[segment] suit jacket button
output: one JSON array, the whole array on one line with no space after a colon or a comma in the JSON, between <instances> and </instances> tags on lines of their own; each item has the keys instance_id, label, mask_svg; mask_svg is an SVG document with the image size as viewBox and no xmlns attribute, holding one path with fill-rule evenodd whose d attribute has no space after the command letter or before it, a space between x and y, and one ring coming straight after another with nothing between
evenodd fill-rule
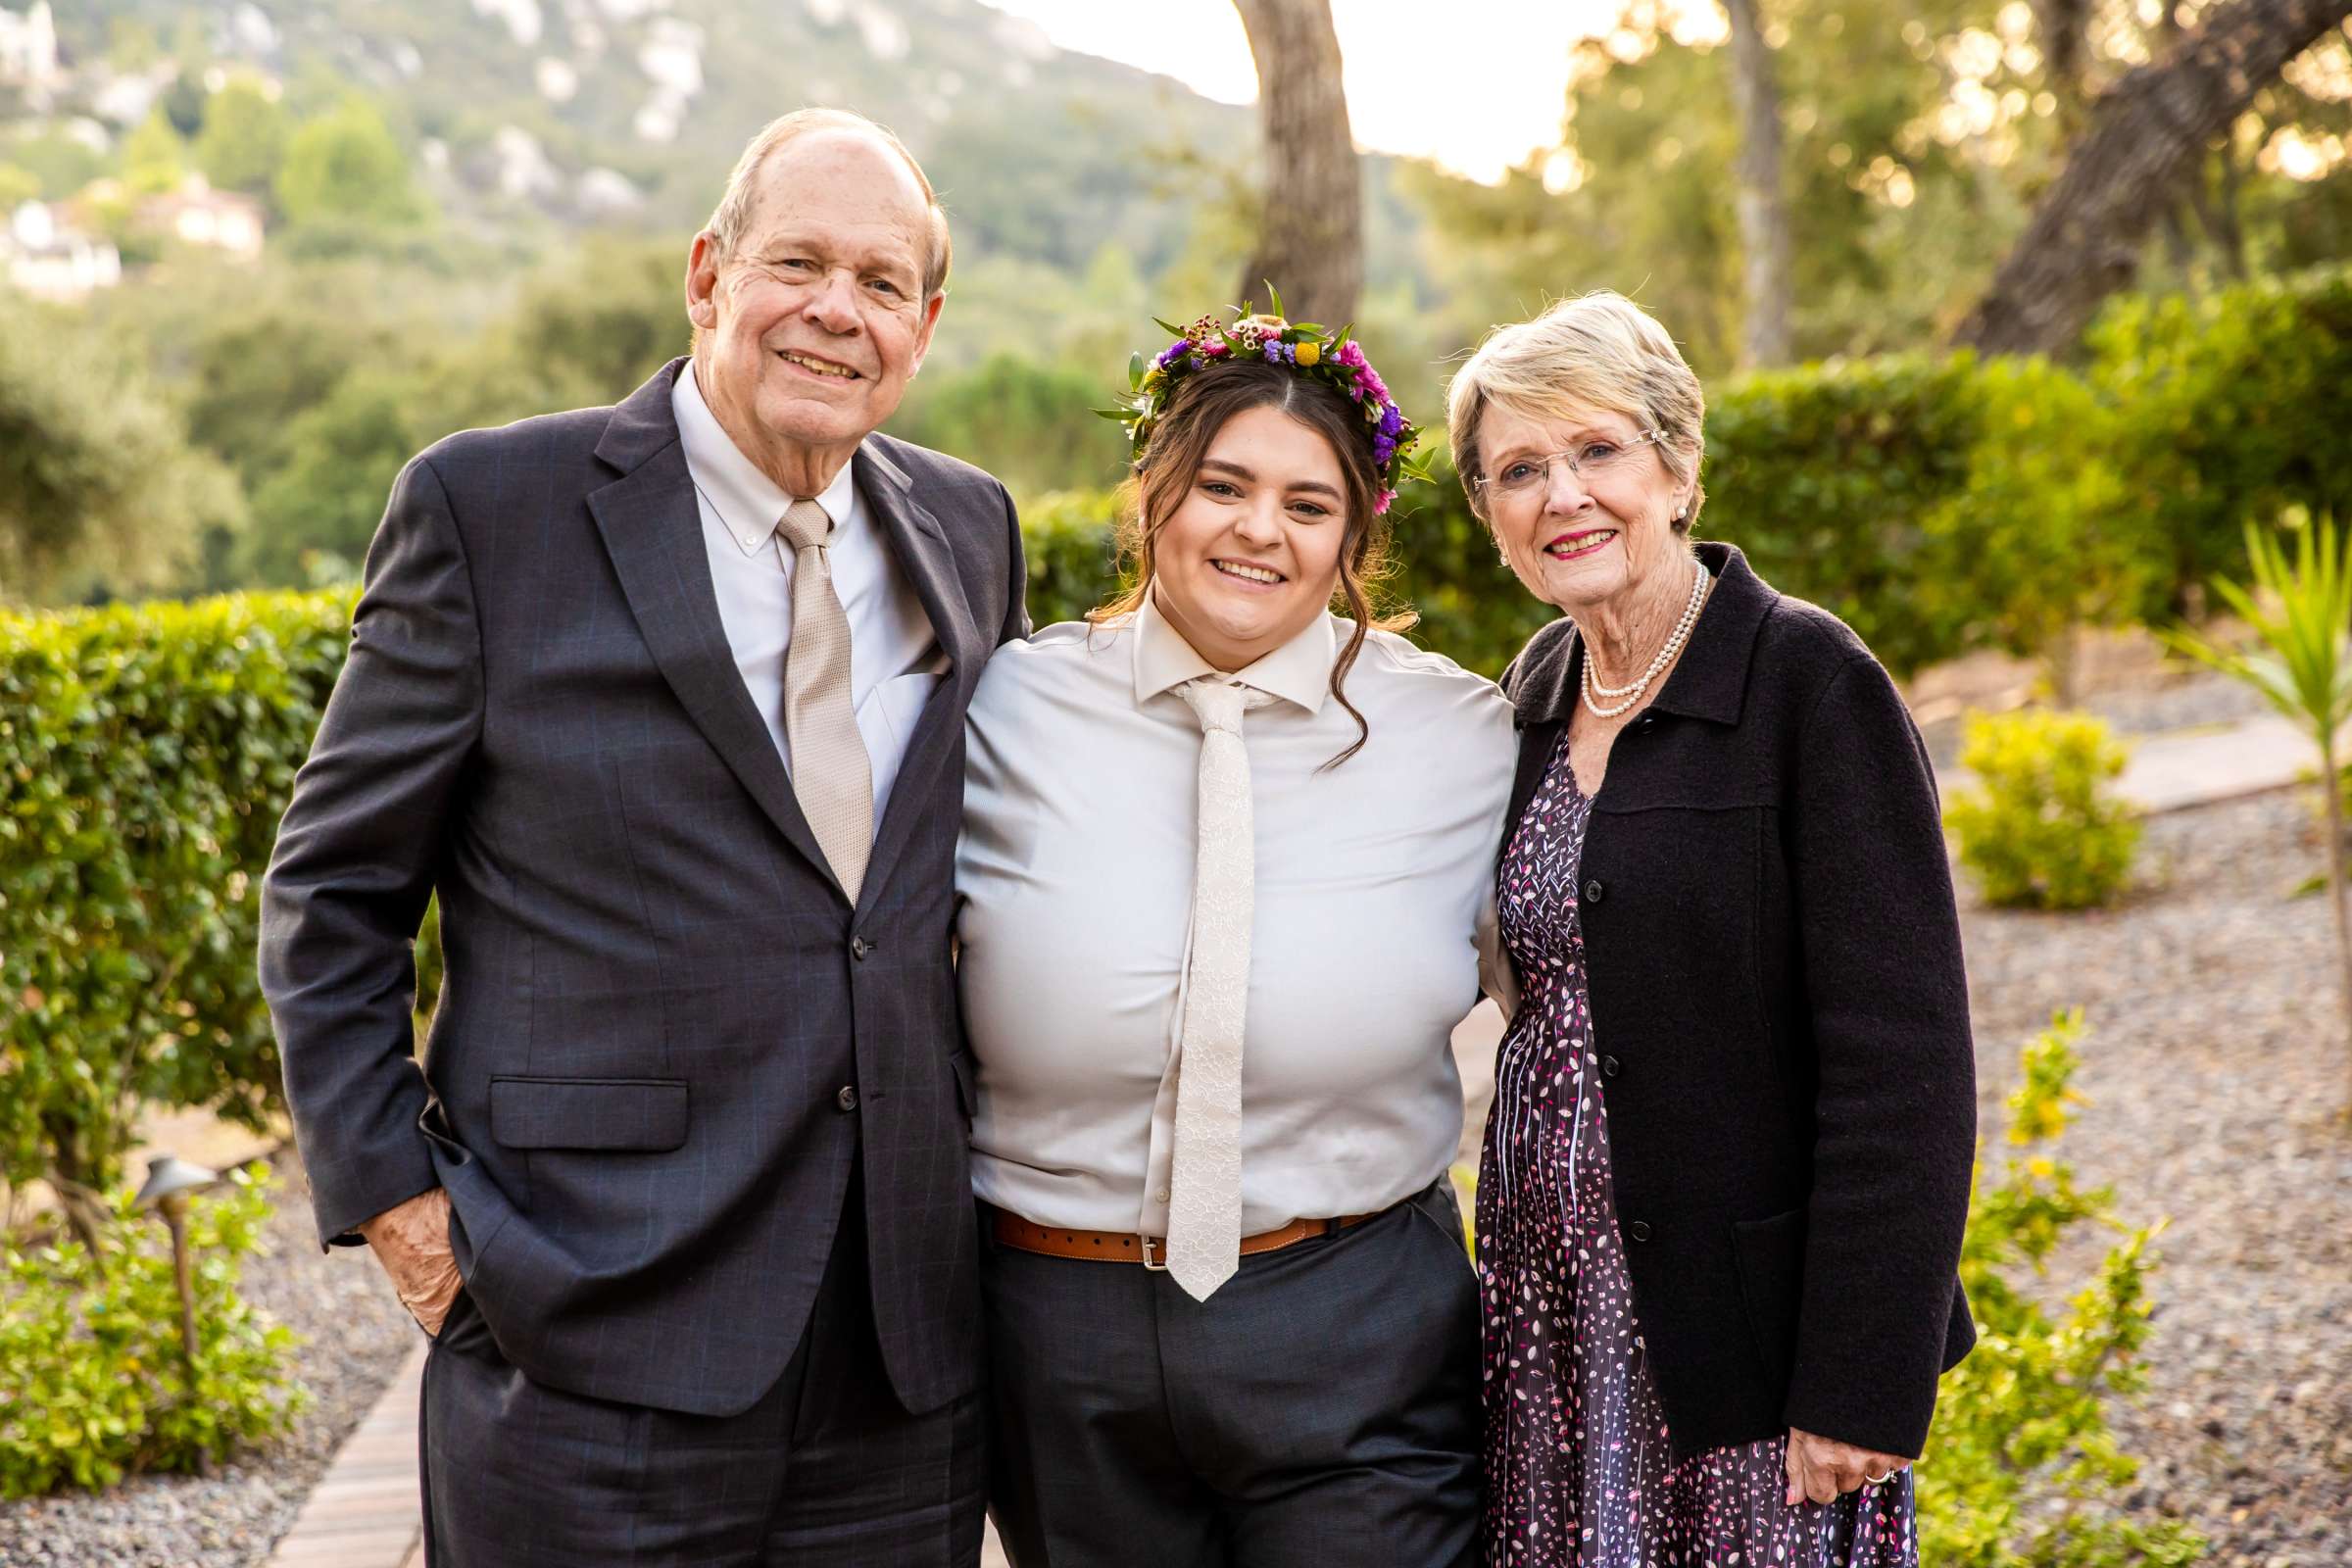
<instances>
[{"instance_id":1,"label":"suit jacket button","mask_svg":"<svg viewBox=\"0 0 2352 1568\"><path fill-rule=\"evenodd\" d=\"M863 961L873 950L871 946L860 936L855 936L851 944L851 949L853 956L857 960Z\"/></svg>"},{"instance_id":2,"label":"suit jacket button","mask_svg":"<svg viewBox=\"0 0 2352 1568\"><path fill-rule=\"evenodd\" d=\"M1582 890L1582 900L1586 905L1596 905L1604 900L1606 892L1603 882L1595 877L1585 881Z\"/></svg>"},{"instance_id":3,"label":"suit jacket button","mask_svg":"<svg viewBox=\"0 0 2352 1568\"><path fill-rule=\"evenodd\" d=\"M1602 1057L1601 1067L1605 1076L1611 1078L1617 1077L1621 1069L1621 1061L1612 1054Z\"/></svg>"},{"instance_id":4,"label":"suit jacket button","mask_svg":"<svg viewBox=\"0 0 2352 1568\"><path fill-rule=\"evenodd\" d=\"M1646 1222L1636 1220L1628 1225L1626 1233L1629 1239L1636 1242L1645 1242L1651 1238L1651 1228Z\"/></svg>"},{"instance_id":5,"label":"suit jacket button","mask_svg":"<svg viewBox=\"0 0 2352 1568\"><path fill-rule=\"evenodd\" d=\"M843 1112L855 1111L859 1103L858 1096L855 1086L845 1085L838 1090L836 1097L836 1103Z\"/></svg>"}]
</instances>

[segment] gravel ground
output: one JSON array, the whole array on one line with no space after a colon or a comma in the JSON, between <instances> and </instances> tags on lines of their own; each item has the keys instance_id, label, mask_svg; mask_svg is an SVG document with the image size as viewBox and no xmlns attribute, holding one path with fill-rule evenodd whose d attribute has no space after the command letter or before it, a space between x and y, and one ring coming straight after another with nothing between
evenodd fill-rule
<instances>
[{"instance_id":1,"label":"gravel ground","mask_svg":"<svg viewBox=\"0 0 2352 1568\"><path fill-rule=\"evenodd\" d=\"M2142 843L2142 886L2113 910L2051 916L1963 906L1986 1123L1995 1126L2017 1072L2017 1047L2060 1006L2082 1005L2088 1026L2076 1087L2088 1101L2057 1148L2086 1182L2113 1184L2120 1214L2135 1223L2170 1218L2161 1240L2149 1393L2114 1415L2127 1449L2148 1460L2125 1506L2138 1515L2183 1517L2210 1539L2209 1562L2269 1568L2339 1568L2352 1558L2352 1130L2339 1118L2352 1095L2352 1056L2337 1004L2327 901L2287 893L2321 864L2323 845L2301 792L2282 792L2155 817ZM2076 1256L2053 1263L2053 1281L2081 1280L2101 1241L2087 1239Z\"/></svg>"},{"instance_id":2,"label":"gravel ground","mask_svg":"<svg viewBox=\"0 0 2352 1568\"><path fill-rule=\"evenodd\" d=\"M2079 708L2105 720L2118 735L2129 737L2230 723L2273 711L2260 696L2238 681L2213 671L2176 665L2159 672L2139 671L2128 684L2090 692L2080 701ZM1940 768L1956 764L1963 739L1964 715L1955 711L1921 725L1933 761Z\"/></svg>"},{"instance_id":3,"label":"gravel ground","mask_svg":"<svg viewBox=\"0 0 2352 1568\"><path fill-rule=\"evenodd\" d=\"M268 1233L270 1252L248 1261L243 1282L248 1299L293 1329L301 1340L294 1366L314 1399L287 1439L221 1467L216 1478L142 1476L106 1494L71 1494L30 1502L0 1503L0 1564L7 1568L246 1568L264 1562L350 1430L364 1417L414 1343L416 1332L385 1279L369 1260L338 1249L331 1256L318 1250L298 1161L289 1153L280 1165L281 1183Z\"/></svg>"}]
</instances>

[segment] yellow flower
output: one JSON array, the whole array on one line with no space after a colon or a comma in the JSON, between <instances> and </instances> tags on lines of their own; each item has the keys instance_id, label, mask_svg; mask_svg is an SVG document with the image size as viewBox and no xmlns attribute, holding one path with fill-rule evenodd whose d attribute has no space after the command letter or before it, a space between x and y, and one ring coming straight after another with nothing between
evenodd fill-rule
<instances>
[{"instance_id":1,"label":"yellow flower","mask_svg":"<svg viewBox=\"0 0 2352 1568\"><path fill-rule=\"evenodd\" d=\"M1319 344L1312 341L1303 341L1295 345L1298 365L1302 368L1311 368L1319 362L1320 354Z\"/></svg>"}]
</instances>

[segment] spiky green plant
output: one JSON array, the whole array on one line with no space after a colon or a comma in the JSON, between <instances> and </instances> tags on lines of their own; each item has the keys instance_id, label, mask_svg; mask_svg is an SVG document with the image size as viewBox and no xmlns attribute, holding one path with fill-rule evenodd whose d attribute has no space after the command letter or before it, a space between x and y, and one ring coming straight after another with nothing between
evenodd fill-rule
<instances>
[{"instance_id":1,"label":"spiky green plant","mask_svg":"<svg viewBox=\"0 0 2352 1568\"><path fill-rule=\"evenodd\" d=\"M2177 650L2252 687L2273 707L2310 734L2320 752L2322 780L2338 776L2338 733L2352 716L2352 558L2331 520L2298 516L2292 560L2278 535L2248 525L2246 535L2252 577L2251 590L2226 578L2213 579L2214 592L2254 631L2259 646L2249 651L2228 647L2195 632L2178 632L2168 639ZM2352 908L2348 908L2343 799L2338 792L2322 789L2327 816L2328 878L2337 948L2339 993L2348 1036L2352 1036Z\"/></svg>"}]
</instances>

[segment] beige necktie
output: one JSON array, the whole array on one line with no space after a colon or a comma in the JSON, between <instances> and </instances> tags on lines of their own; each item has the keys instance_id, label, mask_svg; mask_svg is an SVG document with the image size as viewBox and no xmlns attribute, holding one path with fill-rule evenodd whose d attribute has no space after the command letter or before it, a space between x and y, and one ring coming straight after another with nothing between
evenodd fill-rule
<instances>
[{"instance_id":1,"label":"beige necktie","mask_svg":"<svg viewBox=\"0 0 2352 1568\"><path fill-rule=\"evenodd\" d=\"M796 556L792 630L786 655L784 701L791 774L797 799L838 880L854 906L858 899L872 844L872 767L858 726L852 695L852 651L849 621L831 579L827 543L834 521L815 500L794 500L779 527Z\"/></svg>"},{"instance_id":2,"label":"beige necktie","mask_svg":"<svg viewBox=\"0 0 2352 1568\"><path fill-rule=\"evenodd\" d=\"M1167 1244L1168 1271L1189 1296L1203 1301L1238 1269L1241 1234L1241 1100L1243 1050L1254 898L1253 815L1249 759L1242 736L1243 713L1271 700L1266 695L1215 677L1201 677L1176 689L1198 715L1203 734L1199 772L1198 845L1179 1057Z\"/></svg>"}]
</instances>

